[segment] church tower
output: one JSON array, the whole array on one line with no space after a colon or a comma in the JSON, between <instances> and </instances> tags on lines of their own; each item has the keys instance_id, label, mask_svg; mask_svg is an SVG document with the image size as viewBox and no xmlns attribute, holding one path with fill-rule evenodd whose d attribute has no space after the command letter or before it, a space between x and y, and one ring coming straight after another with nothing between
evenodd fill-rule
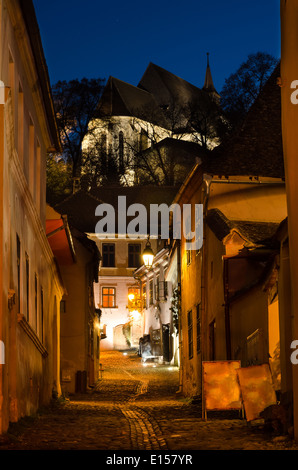
<instances>
[{"instance_id":1,"label":"church tower","mask_svg":"<svg viewBox=\"0 0 298 470\"><path fill-rule=\"evenodd\" d=\"M220 96L216 90L213 81L210 67L209 60L209 51L207 54L207 67L205 76L205 80L203 88L203 90L209 93L215 101L219 102L220 98Z\"/></svg>"}]
</instances>

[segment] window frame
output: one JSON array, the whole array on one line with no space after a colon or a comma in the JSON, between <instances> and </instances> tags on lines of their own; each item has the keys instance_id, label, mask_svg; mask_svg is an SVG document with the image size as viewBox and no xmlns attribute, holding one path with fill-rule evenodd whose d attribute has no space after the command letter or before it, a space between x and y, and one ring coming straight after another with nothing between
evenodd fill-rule
<instances>
[{"instance_id":1,"label":"window frame","mask_svg":"<svg viewBox=\"0 0 298 470\"><path fill-rule=\"evenodd\" d=\"M101 300L102 308L117 308L116 303L116 287L110 286L102 286L101 289ZM107 297L108 299L108 304L106 307L104 304L104 297ZM104 289L108 289L108 291L113 290L113 294L109 293L111 292L105 293L104 294ZM112 298L113 300L113 306L109 305L109 299Z\"/></svg>"},{"instance_id":2,"label":"window frame","mask_svg":"<svg viewBox=\"0 0 298 470\"><path fill-rule=\"evenodd\" d=\"M128 267L131 268L137 268L141 266L141 243L129 243L128 246ZM136 251L129 252L132 247L135 248L136 246L139 250L138 252ZM133 261L133 263L130 262L130 258L132 257ZM137 261L137 254L138 256L138 263Z\"/></svg>"},{"instance_id":3,"label":"window frame","mask_svg":"<svg viewBox=\"0 0 298 470\"><path fill-rule=\"evenodd\" d=\"M102 267L108 268L111 267L116 267L116 248L115 243L102 243ZM107 252L105 254L105 248L108 248ZM106 265L105 258L106 256L107 258L107 263ZM111 253L110 248L114 247ZM111 261L110 257L112 257L113 263Z\"/></svg>"}]
</instances>

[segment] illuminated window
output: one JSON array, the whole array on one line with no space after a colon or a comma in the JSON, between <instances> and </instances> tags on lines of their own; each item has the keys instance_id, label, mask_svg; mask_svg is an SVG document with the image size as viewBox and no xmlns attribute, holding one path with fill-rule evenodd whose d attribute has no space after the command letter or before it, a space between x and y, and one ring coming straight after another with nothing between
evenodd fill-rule
<instances>
[{"instance_id":1,"label":"illuminated window","mask_svg":"<svg viewBox=\"0 0 298 470\"><path fill-rule=\"evenodd\" d=\"M116 297L116 289L112 287L103 287L102 290L102 307L105 308L114 308L116 305L116 301L115 303Z\"/></svg>"},{"instance_id":2,"label":"illuminated window","mask_svg":"<svg viewBox=\"0 0 298 470\"><path fill-rule=\"evenodd\" d=\"M141 244L129 244L128 247L128 267L135 268L140 266L141 264Z\"/></svg>"},{"instance_id":3,"label":"illuminated window","mask_svg":"<svg viewBox=\"0 0 298 470\"><path fill-rule=\"evenodd\" d=\"M102 246L103 266L104 267L115 267L115 244L113 243L104 243Z\"/></svg>"},{"instance_id":4,"label":"illuminated window","mask_svg":"<svg viewBox=\"0 0 298 470\"><path fill-rule=\"evenodd\" d=\"M140 295L140 289L137 287L129 287L128 290L128 295L132 294L134 295L134 299L138 299Z\"/></svg>"},{"instance_id":5,"label":"illuminated window","mask_svg":"<svg viewBox=\"0 0 298 470\"><path fill-rule=\"evenodd\" d=\"M141 130L139 146L140 146L140 153L148 148L148 136L145 130L143 129Z\"/></svg>"}]
</instances>

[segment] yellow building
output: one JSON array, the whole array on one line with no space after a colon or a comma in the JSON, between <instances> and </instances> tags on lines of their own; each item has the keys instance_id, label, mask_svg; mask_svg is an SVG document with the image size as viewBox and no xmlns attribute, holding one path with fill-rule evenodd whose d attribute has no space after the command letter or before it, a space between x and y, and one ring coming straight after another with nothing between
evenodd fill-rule
<instances>
[{"instance_id":1,"label":"yellow building","mask_svg":"<svg viewBox=\"0 0 298 470\"><path fill-rule=\"evenodd\" d=\"M15 422L21 417L35 412L40 406L49 402L53 392L60 394L60 354L59 347L60 325L60 303L64 290L45 231L46 211L46 154L54 148L60 149L50 93L49 80L32 1L5 0L0 3L0 25L1 57L0 76L2 87L0 110L0 170L1 186L0 245L1 283L0 338L5 351L5 358L0 367L0 433L6 431L10 422Z\"/></svg>"},{"instance_id":2,"label":"yellow building","mask_svg":"<svg viewBox=\"0 0 298 470\"><path fill-rule=\"evenodd\" d=\"M280 96L277 78L279 73L278 68L267 83L258 99L250 110L243 126L233 137L211 152L203 164L197 165L189 175L176 198L179 204L203 205L203 244L201 250L186 250L186 238L182 236L180 261L181 271L181 314L180 337L181 383L183 394L191 396L201 395L201 361L239 359L243 365L269 363L269 352L273 353L279 341L278 306L278 295L273 295L276 284L274 276L275 263L279 254L279 243L274 244L273 238L280 224L287 216L280 120ZM195 217L193 208L193 231Z\"/></svg>"},{"instance_id":3,"label":"yellow building","mask_svg":"<svg viewBox=\"0 0 298 470\"><path fill-rule=\"evenodd\" d=\"M294 431L295 439L298 440L298 373L297 364L292 364L290 360L292 351L290 347L293 341L297 341L298 335L298 320L297 309L298 261L298 233L297 204L298 198L297 175L297 148L298 144L297 137L298 114L297 95L298 66L297 62L298 48L297 44L298 24L298 0L289 1L280 0L281 12L281 71L279 83L281 88L282 116L282 132L285 166L288 213L288 227L284 234L283 242L287 244L282 243L288 264L288 269L283 270L288 282L287 293L291 300L291 304L286 298L283 311L286 318L291 318L286 332L287 344L285 363L288 371L287 388L293 391L294 411ZM285 234L288 233L288 243Z\"/></svg>"}]
</instances>

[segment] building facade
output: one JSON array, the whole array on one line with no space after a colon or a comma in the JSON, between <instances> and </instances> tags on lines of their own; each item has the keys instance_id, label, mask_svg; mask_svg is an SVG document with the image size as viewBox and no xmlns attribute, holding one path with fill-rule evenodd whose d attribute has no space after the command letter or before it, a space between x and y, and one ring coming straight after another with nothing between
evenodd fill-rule
<instances>
[{"instance_id":1,"label":"building facade","mask_svg":"<svg viewBox=\"0 0 298 470\"><path fill-rule=\"evenodd\" d=\"M172 281L167 280L167 273L169 266L169 251L165 244L155 255L152 266L149 268L143 265L135 271L134 276L140 283L140 294L141 306L140 311L142 318L143 327L142 336L140 344L140 355L144 361L155 358L165 363L175 363L175 359L177 346L174 339L176 332L174 321L173 322L172 299L174 294Z\"/></svg>"},{"instance_id":2,"label":"building facade","mask_svg":"<svg viewBox=\"0 0 298 470\"><path fill-rule=\"evenodd\" d=\"M95 308L94 295L94 287L98 281L98 271L100 254L95 243L89 240L86 235L75 229L70 230L66 216L61 215L47 205L47 212L46 231L48 240L59 266L59 271L65 287L65 293L60 303L60 314L61 384L62 393L66 395L86 391L88 386L93 386L99 378L100 344L100 309Z\"/></svg>"},{"instance_id":3,"label":"building facade","mask_svg":"<svg viewBox=\"0 0 298 470\"><path fill-rule=\"evenodd\" d=\"M175 199L181 205L192 204L194 210L195 204L203 204L203 244L200 250L186 250L186 240L182 236L180 253L181 299L180 340L181 380L183 393L190 396L201 395L202 373L202 361L239 359L244 367L254 363L269 363L278 351L280 336L278 295L276 291L276 257L278 253L274 237L279 225L287 217L287 210L281 137L279 89L276 78L279 70L276 70L264 88L263 92L248 114L244 125L234 137L225 144L214 149L209 159L193 169ZM280 387L280 377L277 377L277 387ZM267 103L270 95L270 107Z\"/></svg>"},{"instance_id":4,"label":"building facade","mask_svg":"<svg viewBox=\"0 0 298 470\"><path fill-rule=\"evenodd\" d=\"M4 86L0 110L1 148L0 152L1 202L0 258L1 262L0 338L5 348L5 362L0 367L0 432L6 431L10 422L16 422L19 418L36 412L39 407L50 402L53 393L61 394L60 377L60 301L65 291L45 232L46 212L45 190L46 182L46 153L60 148L51 99L48 92L49 82L32 1L7 0L0 3L1 31L1 82Z\"/></svg>"}]
</instances>

